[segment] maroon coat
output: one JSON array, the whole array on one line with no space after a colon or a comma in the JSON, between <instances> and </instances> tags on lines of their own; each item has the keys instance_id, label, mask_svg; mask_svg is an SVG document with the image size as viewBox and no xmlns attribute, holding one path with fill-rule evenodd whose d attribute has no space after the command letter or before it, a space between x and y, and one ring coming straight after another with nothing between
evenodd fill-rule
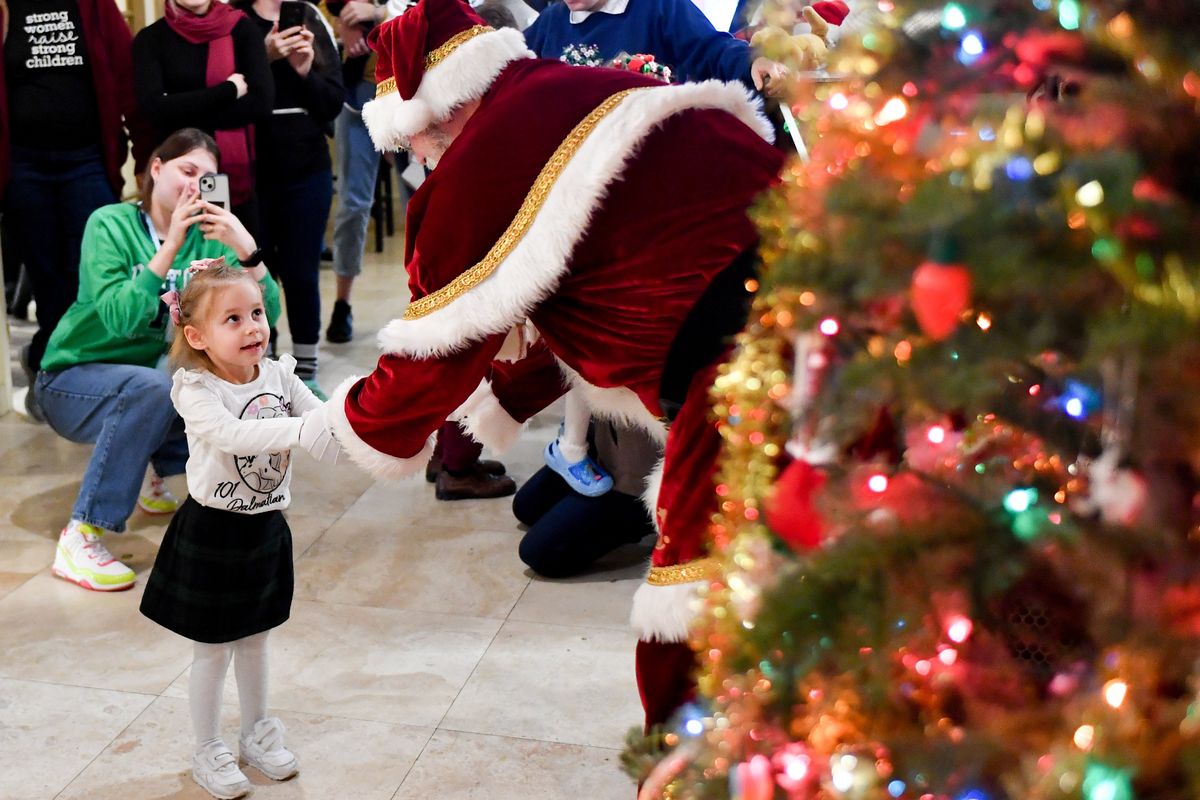
<instances>
[{"instance_id":1,"label":"maroon coat","mask_svg":"<svg viewBox=\"0 0 1200 800\"><path fill-rule=\"evenodd\" d=\"M115 192L120 193L123 183L121 169L126 159L128 142L127 130L134 139L136 150L144 145L143 129L137 118L133 87L132 58L132 36L123 16L113 0L78 0L83 36L89 59L97 101L101 139L99 143L106 172ZM7 89L3 59L0 57L0 199L2 199L10 176L11 158ZM9 26L8 4L0 0L0 30L6 40Z\"/></svg>"}]
</instances>

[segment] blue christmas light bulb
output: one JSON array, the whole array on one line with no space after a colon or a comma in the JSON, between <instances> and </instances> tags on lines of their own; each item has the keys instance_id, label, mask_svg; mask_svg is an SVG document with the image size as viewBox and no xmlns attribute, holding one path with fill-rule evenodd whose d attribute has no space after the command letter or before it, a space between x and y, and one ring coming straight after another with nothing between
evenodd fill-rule
<instances>
[{"instance_id":1,"label":"blue christmas light bulb","mask_svg":"<svg viewBox=\"0 0 1200 800\"><path fill-rule=\"evenodd\" d=\"M961 63L968 66L972 64L982 56L986 49L985 43L981 35L973 31L966 34L962 40L956 58Z\"/></svg>"}]
</instances>

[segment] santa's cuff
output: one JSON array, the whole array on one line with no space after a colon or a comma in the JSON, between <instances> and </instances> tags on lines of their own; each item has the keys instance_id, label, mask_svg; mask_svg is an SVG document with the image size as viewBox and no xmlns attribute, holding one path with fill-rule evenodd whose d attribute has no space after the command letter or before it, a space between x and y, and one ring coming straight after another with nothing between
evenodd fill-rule
<instances>
[{"instance_id":1,"label":"santa's cuff","mask_svg":"<svg viewBox=\"0 0 1200 800\"><path fill-rule=\"evenodd\" d=\"M686 642L700 607L699 593L719 567L717 560L712 558L701 558L677 565L665 567L651 567L647 579L635 592L630 622L641 641Z\"/></svg>"},{"instance_id":2,"label":"santa's cuff","mask_svg":"<svg viewBox=\"0 0 1200 800\"><path fill-rule=\"evenodd\" d=\"M698 592L704 582L697 582L665 586L655 586L645 582L639 587L634 596L630 622L640 640L649 642L654 641L667 643L688 641L691 623L696 616L698 608Z\"/></svg>"},{"instance_id":3,"label":"santa's cuff","mask_svg":"<svg viewBox=\"0 0 1200 800\"><path fill-rule=\"evenodd\" d=\"M389 455L372 447L356 434L348 419L346 412L346 401L351 388L361 380L363 376L353 376L342 382L333 392L327 405L327 419L333 434L343 451L354 464L376 477L393 480L406 478L423 471L433 453L435 435L431 435L420 452L408 458Z\"/></svg>"},{"instance_id":4,"label":"santa's cuff","mask_svg":"<svg viewBox=\"0 0 1200 800\"><path fill-rule=\"evenodd\" d=\"M451 415L451 419L460 423L475 440L497 454L501 454L514 444L524 425L513 418L503 407L492 391L490 382L484 379L466 401Z\"/></svg>"}]
</instances>

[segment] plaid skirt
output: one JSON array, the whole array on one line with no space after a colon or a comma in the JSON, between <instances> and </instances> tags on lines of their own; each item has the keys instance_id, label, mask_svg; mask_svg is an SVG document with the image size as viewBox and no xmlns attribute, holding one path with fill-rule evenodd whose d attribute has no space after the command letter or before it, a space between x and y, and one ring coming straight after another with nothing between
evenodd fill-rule
<instances>
[{"instance_id":1,"label":"plaid skirt","mask_svg":"<svg viewBox=\"0 0 1200 800\"><path fill-rule=\"evenodd\" d=\"M291 532L281 511L276 510L255 514L243 514L203 506L189 497L174 515L159 550L140 605L141 614L190 640L207 643L229 642L276 627L289 618L294 586Z\"/></svg>"}]
</instances>

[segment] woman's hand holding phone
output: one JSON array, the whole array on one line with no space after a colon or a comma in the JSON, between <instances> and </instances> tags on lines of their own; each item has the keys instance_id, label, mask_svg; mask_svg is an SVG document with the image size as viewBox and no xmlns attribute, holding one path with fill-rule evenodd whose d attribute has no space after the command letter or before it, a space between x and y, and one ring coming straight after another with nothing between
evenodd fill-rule
<instances>
[{"instance_id":1,"label":"woman's hand holding phone","mask_svg":"<svg viewBox=\"0 0 1200 800\"><path fill-rule=\"evenodd\" d=\"M311 31L301 28L299 36L301 41L287 56L288 62L301 78L308 76L314 61L315 53L313 47L314 35Z\"/></svg>"},{"instance_id":2,"label":"woman's hand holding phone","mask_svg":"<svg viewBox=\"0 0 1200 800\"><path fill-rule=\"evenodd\" d=\"M147 266L151 272L164 279L187 235L188 229L202 219L202 212L206 204L200 197L198 188L192 188L181 195L174 210L171 215L169 225L161 245L155 255Z\"/></svg>"},{"instance_id":3,"label":"woman's hand holding phone","mask_svg":"<svg viewBox=\"0 0 1200 800\"><path fill-rule=\"evenodd\" d=\"M239 261L246 261L257 249L256 242L239 219L230 211L217 205L200 201L201 214L197 218L205 239L219 241L232 249ZM267 270L261 264L247 270L257 280L261 280Z\"/></svg>"},{"instance_id":4,"label":"woman's hand holding phone","mask_svg":"<svg viewBox=\"0 0 1200 800\"><path fill-rule=\"evenodd\" d=\"M280 31L278 22L274 22L265 39L268 61L272 62L286 58L304 41L303 34L307 32L305 28L296 26Z\"/></svg>"}]
</instances>

